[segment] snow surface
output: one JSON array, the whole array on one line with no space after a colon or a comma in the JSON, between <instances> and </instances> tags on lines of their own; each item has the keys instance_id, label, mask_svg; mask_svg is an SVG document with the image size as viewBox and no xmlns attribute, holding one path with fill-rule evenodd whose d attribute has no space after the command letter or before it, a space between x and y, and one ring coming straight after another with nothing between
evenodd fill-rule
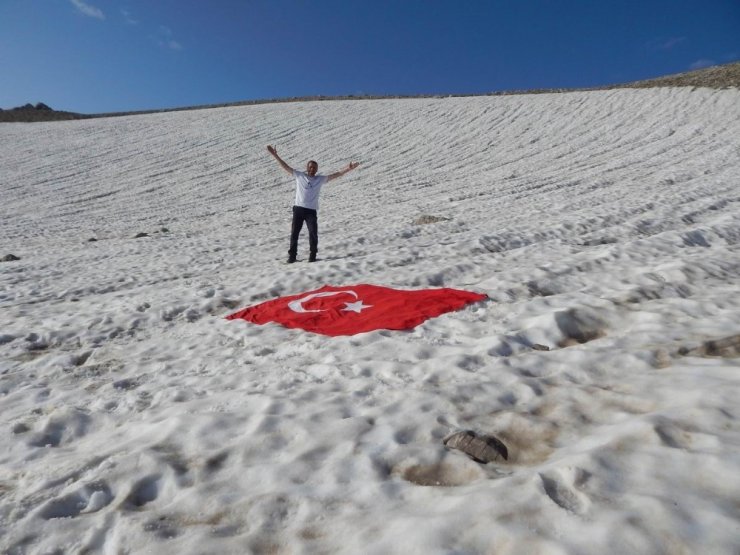
<instances>
[{"instance_id":1,"label":"snow surface","mask_svg":"<svg viewBox=\"0 0 740 555\"><path fill-rule=\"evenodd\" d=\"M514 96L285 103L67 122L0 125L0 257L12 253L22 260L0 263L0 550L9 553L295 553L442 554L739 553L740 544L740 359L729 354L700 357L701 342L740 334L740 94L737 90L643 89ZM441 316L407 332L381 331L339 339L223 318L237 309L282 295L359 282L402 288L453 287L487 293L490 300ZM328 173L359 159L363 166L323 188L319 221L321 262L286 265L293 183L264 149L268 143L300 170L312 158ZM442 444L448 433L468 429L497 436L509 447L509 461L482 465ZM307 233L303 230L299 258L307 259Z\"/></svg>"}]
</instances>

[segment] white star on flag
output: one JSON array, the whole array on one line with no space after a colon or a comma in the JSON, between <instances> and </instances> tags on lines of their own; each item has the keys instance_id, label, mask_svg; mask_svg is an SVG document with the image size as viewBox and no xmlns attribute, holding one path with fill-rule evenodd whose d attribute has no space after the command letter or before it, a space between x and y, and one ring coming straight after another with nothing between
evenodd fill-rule
<instances>
[{"instance_id":1,"label":"white star on flag","mask_svg":"<svg viewBox=\"0 0 740 555\"><path fill-rule=\"evenodd\" d=\"M345 303L345 308L342 309L342 311L352 311L360 314L362 310L372 307L374 305L364 305L362 300L351 303Z\"/></svg>"}]
</instances>

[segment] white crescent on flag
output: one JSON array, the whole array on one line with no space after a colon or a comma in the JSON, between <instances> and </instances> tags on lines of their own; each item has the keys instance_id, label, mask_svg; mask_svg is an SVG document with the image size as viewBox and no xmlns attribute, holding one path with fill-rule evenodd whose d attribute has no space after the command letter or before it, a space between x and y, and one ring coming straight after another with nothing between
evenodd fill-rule
<instances>
[{"instance_id":1,"label":"white crescent on flag","mask_svg":"<svg viewBox=\"0 0 740 555\"><path fill-rule=\"evenodd\" d=\"M350 294L356 299L358 299L358 295L352 290L344 290L340 291L333 291L314 293L307 295L306 296L288 303L288 308L294 312L298 313L321 312L328 310L329 309L307 309L303 307L303 303L307 302L315 298L329 297L344 293ZM342 311L351 311L359 313L364 309L373 305L364 305L361 300L359 302L351 303L345 303L345 307Z\"/></svg>"}]
</instances>

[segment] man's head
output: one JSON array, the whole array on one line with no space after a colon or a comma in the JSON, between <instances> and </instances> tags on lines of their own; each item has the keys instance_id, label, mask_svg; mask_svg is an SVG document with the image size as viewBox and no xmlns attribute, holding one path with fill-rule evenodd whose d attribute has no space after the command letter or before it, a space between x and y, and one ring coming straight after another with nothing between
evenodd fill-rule
<instances>
[{"instance_id":1,"label":"man's head","mask_svg":"<svg viewBox=\"0 0 740 555\"><path fill-rule=\"evenodd\" d=\"M318 165L316 161L310 160L307 164L307 169L306 173L311 177L315 176L318 170Z\"/></svg>"}]
</instances>

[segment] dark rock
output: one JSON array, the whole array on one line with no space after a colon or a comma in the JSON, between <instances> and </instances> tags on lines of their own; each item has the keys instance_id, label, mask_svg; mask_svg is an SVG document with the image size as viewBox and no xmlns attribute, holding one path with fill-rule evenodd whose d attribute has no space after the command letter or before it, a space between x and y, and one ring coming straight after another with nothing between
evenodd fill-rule
<instances>
[{"instance_id":1,"label":"dark rock","mask_svg":"<svg viewBox=\"0 0 740 555\"><path fill-rule=\"evenodd\" d=\"M88 239L88 242L94 242L98 241L97 239L93 237L93 238Z\"/></svg>"},{"instance_id":2,"label":"dark rock","mask_svg":"<svg viewBox=\"0 0 740 555\"><path fill-rule=\"evenodd\" d=\"M421 215L413 221L413 225L424 225L436 223L449 220L449 218L439 216L431 215Z\"/></svg>"},{"instance_id":3,"label":"dark rock","mask_svg":"<svg viewBox=\"0 0 740 555\"><path fill-rule=\"evenodd\" d=\"M531 281L526 283L529 293L533 296L540 296L544 297L551 296L557 294L553 288L549 287L547 283L539 283L536 281Z\"/></svg>"},{"instance_id":4,"label":"dark rock","mask_svg":"<svg viewBox=\"0 0 740 555\"><path fill-rule=\"evenodd\" d=\"M740 334L738 334L714 340L707 340L700 345L692 348L684 346L678 350L678 354L685 356L715 357L734 358L740 356Z\"/></svg>"},{"instance_id":5,"label":"dark rock","mask_svg":"<svg viewBox=\"0 0 740 555\"><path fill-rule=\"evenodd\" d=\"M549 351L550 349L549 347L544 345L538 344L537 345L536 343L532 345L532 349L540 351Z\"/></svg>"},{"instance_id":6,"label":"dark rock","mask_svg":"<svg viewBox=\"0 0 740 555\"><path fill-rule=\"evenodd\" d=\"M586 343L605 336L607 325L605 321L593 311L585 308L575 308L555 313L555 322L565 337L557 344L561 347L566 347Z\"/></svg>"},{"instance_id":7,"label":"dark rock","mask_svg":"<svg viewBox=\"0 0 740 555\"><path fill-rule=\"evenodd\" d=\"M467 430L454 433L443 440L443 442L446 447L459 450L465 453L477 462L485 463L497 461L501 459L508 460L508 449L500 440L493 436L489 435L479 435L472 431Z\"/></svg>"},{"instance_id":8,"label":"dark rock","mask_svg":"<svg viewBox=\"0 0 740 555\"><path fill-rule=\"evenodd\" d=\"M34 108L37 110L48 111L54 111L49 106L44 104L40 102L36 104Z\"/></svg>"},{"instance_id":9,"label":"dark rock","mask_svg":"<svg viewBox=\"0 0 740 555\"><path fill-rule=\"evenodd\" d=\"M20 258L12 254L8 254L1 259L1 261L6 262L11 261L15 261L20 260Z\"/></svg>"},{"instance_id":10,"label":"dark rock","mask_svg":"<svg viewBox=\"0 0 740 555\"><path fill-rule=\"evenodd\" d=\"M618 242L616 238L612 237L603 237L599 238L595 238L587 240L583 243L583 246L594 246L612 244Z\"/></svg>"},{"instance_id":11,"label":"dark rock","mask_svg":"<svg viewBox=\"0 0 740 555\"><path fill-rule=\"evenodd\" d=\"M12 428L12 433L17 435L20 434L30 431L30 427L27 424L23 423L16 423Z\"/></svg>"},{"instance_id":12,"label":"dark rock","mask_svg":"<svg viewBox=\"0 0 740 555\"><path fill-rule=\"evenodd\" d=\"M140 232L136 234L135 238L140 238L149 237L149 234L144 232Z\"/></svg>"},{"instance_id":13,"label":"dark rock","mask_svg":"<svg viewBox=\"0 0 740 555\"><path fill-rule=\"evenodd\" d=\"M137 378L125 378L116 381L112 383L112 388L119 390L131 390L137 388L140 384Z\"/></svg>"},{"instance_id":14,"label":"dark rock","mask_svg":"<svg viewBox=\"0 0 740 555\"><path fill-rule=\"evenodd\" d=\"M709 356L728 356L732 353L737 354L740 349L740 334L735 335L715 340L711 340L704 343L704 348Z\"/></svg>"}]
</instances>

